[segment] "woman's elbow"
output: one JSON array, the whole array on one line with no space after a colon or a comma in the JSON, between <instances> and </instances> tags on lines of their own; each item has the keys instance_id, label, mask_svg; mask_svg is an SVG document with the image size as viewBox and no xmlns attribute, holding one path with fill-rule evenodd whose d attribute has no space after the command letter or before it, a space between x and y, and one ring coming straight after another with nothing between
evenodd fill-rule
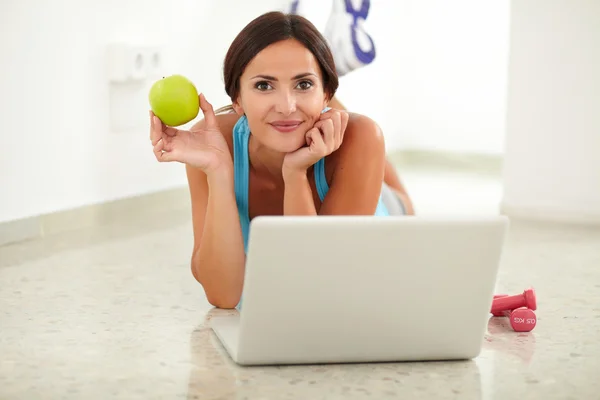
<instances>
[{"instance_id":1,"label":"woman's elbow","mask_svg":"<svg viewBox=\"0 0 600 400\"><path fill-rule=\"evenodd\" d=\"M205 282L200 279L197 280L202 286L208 301L211 305L217 308L226 309L234 309L238 304L242 295L237 295L227 292L231 292L220 288L216 288Z\"/></svg>"},{"instance_id":2,"label":"woman's elbow","mask_svg":"<svg viewBox=\"0 0 600 400\"><path fill-rule=\"evenodd\" d=\"M212 293L205 291L208 302L213 306L217 308L224 309L234 309L238 305L240 300L239 296L225 296L221 294Z\"/></svg>"},{"instance_id":3,"label":"woman's elbow","mask_svg":"<svg viewBox=\"0 0 600 400\"><path fill-rule=\"evenodd\" d=\"M241 298L241 289L239 289L230 285L223 284L221 277L214 276L214 274L207 274L207 271L201 271L199 267L200 263L197 259L197 254L195 250L192 259L192 264L191 266L192 274L196 280L202 287L209 303L215 307L225 309L234 309L238 304Z\"/></svg>"},{"instance_id":4,"label":"woman's elbow","mask_svg":"<svg viewBox=\"0 0 600 400\"><path fill-rule=\"evenodd\" d=\"M234 309L238 304L241 298L241 294L237 294L235 290L228 290L223 287L219 287L212 284L201 279L197 279L203 288L206 297L209 303L213 306L217 308L226 309Z\"/></svg>"}]
</instances>

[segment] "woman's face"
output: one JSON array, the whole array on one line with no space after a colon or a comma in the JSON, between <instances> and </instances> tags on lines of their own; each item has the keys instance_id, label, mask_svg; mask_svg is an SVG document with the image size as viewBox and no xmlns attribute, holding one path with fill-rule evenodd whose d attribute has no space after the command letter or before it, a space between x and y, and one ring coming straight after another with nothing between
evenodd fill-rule
<instances>
[{"instance_id":1,"label":"woman's face","mask_svg":"<svg viewBox=\"0 0 600 400\"><path fill-rule=\"evenodd\" d=\"M253 136L262 144L276 151L285 153L295 151L306 144L305 134L319 118L322 111L327 105L327 97L324 91L321 72L317 60L309 50L296 40L285 40L273 44L264 49L249 63L240 79L240 96L234 104L237 113L246 115Z\"/></svg>"}]
</instances>

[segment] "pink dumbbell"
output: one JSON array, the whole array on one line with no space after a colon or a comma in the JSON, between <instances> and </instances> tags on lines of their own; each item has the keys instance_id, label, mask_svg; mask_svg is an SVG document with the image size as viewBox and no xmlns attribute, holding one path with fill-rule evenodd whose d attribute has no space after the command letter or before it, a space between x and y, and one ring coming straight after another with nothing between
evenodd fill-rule
<instances>
[{"instance_id":1,"label":"pink dumbbell","mask_svg":"<svg viewBox=\"0 0 600 400\"><path fill-rule=\"evenodd\" d=\"M513 310L520 308L525 307L531 310L535 311L537 307L535 292L533 288L524 290L523 294L509 296L499 295L498 297L494 296L494 299L492 303L491 313L495 315L501 313L502 311Z\"/></svg>"},{"instance_id":2,"label":"pink dumbbell","mask_svg":"<svg viewBox=\"0 0 600 400\"><path fill-rule=\"evenodd\" d=\"M519 308L514 310L510 310L496 311L493 315L498 317L503 316L507 317L514 331L519 332L528 332L534 329L536 325L537 320L535 312L531 309L527 308ZM494 302L498 299L508 297L508 295L504 294L494 295Z\"/></svg>"},{"instance_id":3,"label":"pink dumbbell","mask_svg":"<svg viewBox=\"0 0 600 400\"><path fill-rule=\"evenodd\" d=\"M502 311L492 312L493 316L497 317L501 317L505 316L505 312L503 309ZM510 295L507 294L497 294L493 296L494 301L498 298L502 297L506 297ZM493 304L492 302L492 308L493 306L494 302Z\"/></svg>"}]
</instances>

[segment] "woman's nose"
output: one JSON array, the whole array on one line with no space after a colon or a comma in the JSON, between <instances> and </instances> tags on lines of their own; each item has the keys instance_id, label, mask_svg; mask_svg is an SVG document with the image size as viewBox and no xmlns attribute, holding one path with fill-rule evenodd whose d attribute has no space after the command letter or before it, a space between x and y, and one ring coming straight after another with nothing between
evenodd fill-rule
<instances>
[{"instance_id":1,"label":"woman's nose","mask_svg":"<svg viewBox=\"0 0 600 400\"><path fill-rule=\"evenodd\" d=\"M276 107L276 111L282 114L287 115L291 114L296 111L296 98L294 94L287 91L283 91L280 96L278 96Z\"/></svg>"}]
</instances>

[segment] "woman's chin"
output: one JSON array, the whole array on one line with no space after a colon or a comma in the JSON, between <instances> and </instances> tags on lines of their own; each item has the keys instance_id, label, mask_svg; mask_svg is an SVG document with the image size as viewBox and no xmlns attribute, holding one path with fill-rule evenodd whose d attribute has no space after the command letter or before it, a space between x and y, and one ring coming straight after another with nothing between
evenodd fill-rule
<instances>
[{"instance_id":1,"label":"woman's chin","mask_svg":"<svg viewBox=\"0 0 600 400\"><path fill-rule=\"evenodd\" d=\"M298 150L306 145L304 136L303 136L295 140L292 138L287 138L284 140L279 140L273 141L272 149L278 152L285 153L290 153Z\"/></svg>"}]
</instances>

